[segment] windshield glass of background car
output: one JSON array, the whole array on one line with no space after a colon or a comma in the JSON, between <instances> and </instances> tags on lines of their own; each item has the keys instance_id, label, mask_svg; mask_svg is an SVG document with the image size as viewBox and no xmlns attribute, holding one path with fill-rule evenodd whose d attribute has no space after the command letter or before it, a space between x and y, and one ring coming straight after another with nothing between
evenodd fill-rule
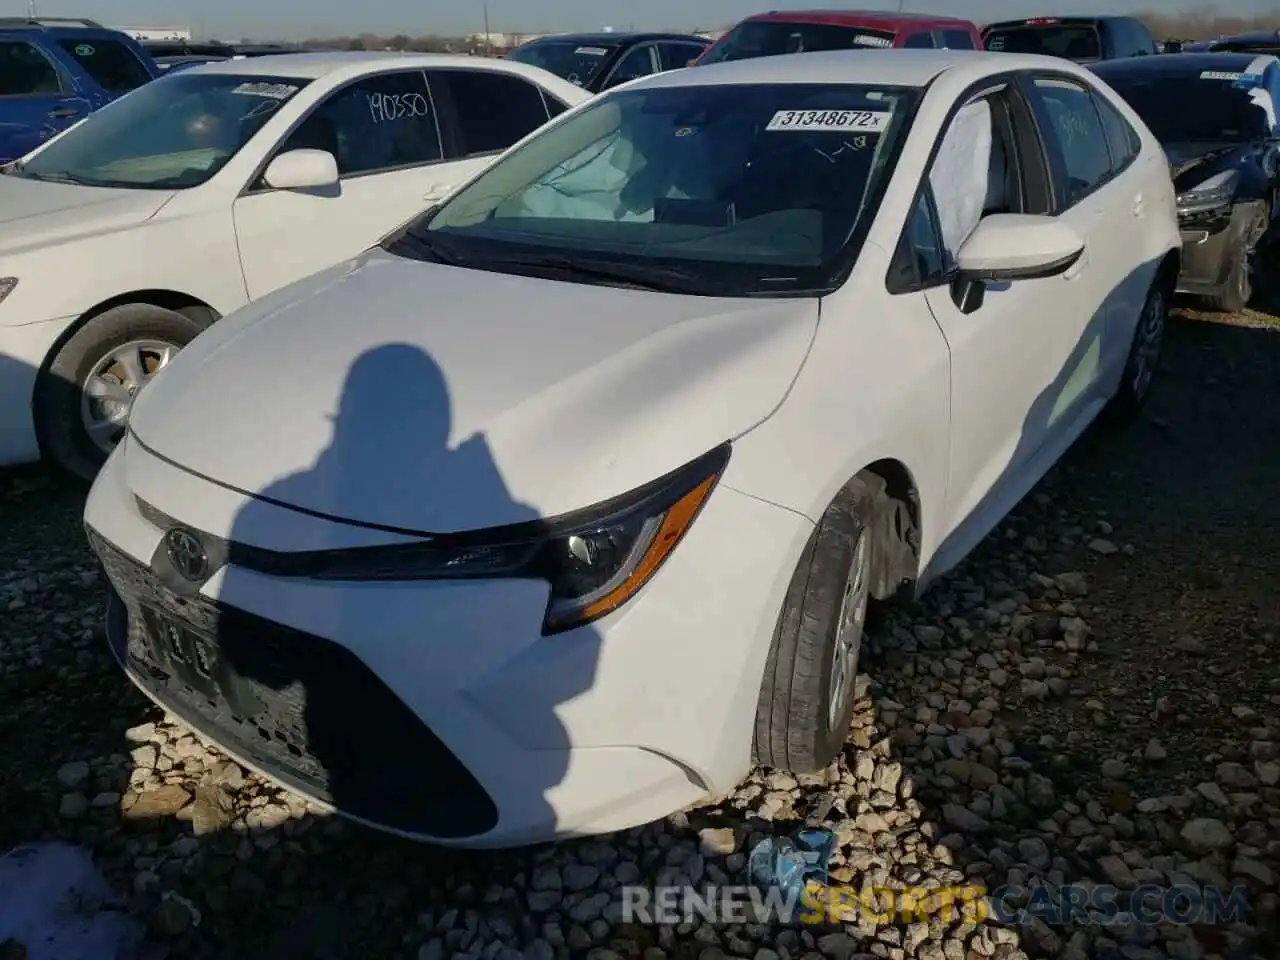
<instances>
[{"instance_id":1,"label":"windshield glass of background car","mask_svg":"<svg viewBox=\"0 0 1280 960\"><path fill-rule=\"evenodd\" d=\"M171 189L193 187L208 180L249 141L276 111L306 84L305 80L247 75L205 74L182 71L147 84L92 115L22 164L20 175L110 187Z\"/></svg>"},{"instance_id":2,"label":"windshield glass of background car","mask_svg":"<svg viewBox=\"0 0 1280 960\"><path fill-rule=\"evenodd\" d=\"M734 28L707 53L703 64L793 53L891 47L894 41L895 33L839 25L783 22L779 21L746 21Z\"/></svg>"},{"instance_id":3,"label":"windshield glass of background car","mask_svg":"<svg viewBox=\"0 0 1280 960\"><path fill-rule=\"evenodd\" d=\"M641 89L607 96L550 128L502 160L445 203L426 223L426 235L477 241L477 257L503 254L502 247L569 256L613 256L632 265L665 259L715 278L718 264L762 268L800 271L825 265L845 248L874 188L886 177L918 92L914 89L828 84L705 85Z\"/></svg>"},{"instance_id":4,"label":"windshield glass of background car","mask_svg":"<svg viewBox=\"0 0 1280 960\"><path fill-rule=\"evenodd\" d=\"M992 31L984 37L985 50L999 52L1045 55L1074 60L1096 60L1102 57L1101 41L1097 29L1089 25L1055 25L1051 26L1024 26L1001 28Z\"/></svg>"},{"instance_id":5,"label":"windshield glass of background car","mask_svg":"<svg viewBox=\"0 0 1280 960\"><path fill-rule=\"evenodd\" d=\"M541 42L518 49L509 54L510 59L544 69L580 86L584 86L593 80L617 46L591 43L557 42Z\"/></svg>"},{"instance_id":6,"label":"windshield glass of background car","mask_svg":"<svg viewBox=\"0 0 1280 960\"><path fill-rule=\"evenodd\" d=\"M1108 83L1130 104L1162 143L1191 142L1235 142L1269 136L1267 111L1252 99L1250 90L1235 88L1230 80L1202 79L1198 73L1184 76L1154 75L1141 78L1106 78Z\"/></svg>"}]
</instances>

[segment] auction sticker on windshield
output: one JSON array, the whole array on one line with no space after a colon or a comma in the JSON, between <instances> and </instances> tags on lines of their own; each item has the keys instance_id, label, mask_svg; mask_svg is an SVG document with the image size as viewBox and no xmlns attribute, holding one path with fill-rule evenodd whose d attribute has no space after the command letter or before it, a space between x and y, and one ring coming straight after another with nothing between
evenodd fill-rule
<instances>
[{"instance_id":1,"label":"auction sticker on windshield","mask_svg":"<svg viewBox=\"0 0 1280 960\"><path fill-rule=\"evenodd\" d=\"M299 90L298 86L281 83L246 82L234 88L231 92L238 94L260 96L280 100L287 99Z\"/></svg>"},{"instance_id":2,"label":"auction sticker on windshield","mask_svg":"<svg viewBox=\"0 0 1280 960\"><path fill-rule=\"evenodd\" d=\"M1200 79L1212 80L1233 81L1239 80L1244 74L1234 72L1212 71L1203 71L1200 75Z\"/></svg>"},{"instance_id":3,"label":"auction sticker on windshield","mask_svg":"<svg viewBox=\"0 0 1280 960\"><path fill-rule=\"evenodd\" d=\"M882 132L888 125L892 116L890 112L854 110L781 110L776 112L766 127L767 131L818 131L841 132Z\"/></svg>"}]
</instances>

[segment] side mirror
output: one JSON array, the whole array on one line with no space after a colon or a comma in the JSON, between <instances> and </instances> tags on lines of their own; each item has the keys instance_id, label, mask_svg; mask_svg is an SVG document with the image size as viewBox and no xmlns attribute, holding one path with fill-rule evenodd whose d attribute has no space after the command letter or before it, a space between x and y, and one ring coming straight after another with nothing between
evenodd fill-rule
<instances>
[{"instance_id":1,"label":"side mirror","mask_svg":"<svg viewBox=\"0 0 1280 960\"><path fill-rule=\"evenodd\" d=\"M957 278L953 288L953 299L964 312L971 312L981 305L986 284L1053 277L1068 271L1084 254L1084 241L1070 226L1055 217L1023 214L993 214L981 220L956 253Z\"/></svg>"},{"instance_id":2,"label":"side mirror","mask_svg":"<svg viewBox=\"0 0 1280 960\"><path fill-rule=\"evenodd\" d=\"M340 179L335 157L327 151L311 149L296 149L281 154L275 157L264 172L263 179L270 188L285 190L300 190L324 188L336 185Z\"/></svg>"}]
</instances>

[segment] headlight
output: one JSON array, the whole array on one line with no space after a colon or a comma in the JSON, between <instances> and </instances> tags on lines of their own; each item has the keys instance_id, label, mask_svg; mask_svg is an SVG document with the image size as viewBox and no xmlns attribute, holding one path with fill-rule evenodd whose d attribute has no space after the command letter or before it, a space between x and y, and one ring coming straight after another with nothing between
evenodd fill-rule
<instances>
[{"instance_id":1,"label":"headlight","mask_svg":"<svg viewBox=\"0 0 1280 960\"><path fill-rule=\"evenodd\" d=\"M12 293L18 284L18 279L13 277L0 277L0 304Z\"/></svg>"},{"instance_id":2,"label":"headlight","mask_svg":"<svg viewBox=\"0 0 1280 960\"><path fill-rule=\"evenodd\" d=\"M1230 204L1234 198L1239 178L1238 170L1232 169L1210 177L1194 187L1178 195L1176 201L1178 212L1184 214L1205 212Z\"/></svg>"},{"instance_id":3,"label":"headlight","mask_svg":"<svg viewBox=\"0 0 1280 960\"><path fill-rule=\"evenodd\" d=\"M534 578L546 580L552 588L542 630L544 635L561 632L597 620L621 606L652 578L695 520L727 464L731 447L727 443L680 469L634 491L591 508L545 520L506 527L437 537L422 543L325 552L313 557L308 575L317 579L351 581L408 581L412 580Z\"/></svg>"}]
</instances>

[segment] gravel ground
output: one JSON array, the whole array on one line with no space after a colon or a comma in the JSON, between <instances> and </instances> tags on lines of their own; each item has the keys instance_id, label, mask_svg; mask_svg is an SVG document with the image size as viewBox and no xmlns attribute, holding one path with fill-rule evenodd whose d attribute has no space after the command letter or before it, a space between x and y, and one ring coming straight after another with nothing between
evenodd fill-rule
<instances>
[{"instance_id":1,"label":"gravel ground","mask_svg":"<svg viewBox=\"0 0 1280 960\"><path fill-rule=\"evenodd\" d=\"M846 758L820 777L753 776L730 797L625 834L549 848L485 854L451 852L395 841L315 813L210 751L138 695L111 662L99 633L101 586L79 525L83 492L41 470L0 476L0 851L25 841L62 840L86 845L128 909L148 924L152 942L176 957L557 957L813 957L960 960L1122 956L1128 960L1276 957L1280 864L1280 540L1280 404L1280 323L1261 313L1224 320L1183 310L1172 324L1162 376L1145 417L1127 428L1091 432L967 562L914 609L883 616L863 656L862 698ZM623 884L744 883L745 854L760 836L786 833L815 813L839 836L831 876L855 887L937 886L967 882L1024 889L1067 883L1112 883L1124 895L1140 883L1246 885L1252 912L1236 924L1144 925L1125 918L1089 925L945 921L780 926L739 924L630 925L619 922ZM25 955L13 942L0 946L4 960Z\"/></svg>"}]
</instances>

